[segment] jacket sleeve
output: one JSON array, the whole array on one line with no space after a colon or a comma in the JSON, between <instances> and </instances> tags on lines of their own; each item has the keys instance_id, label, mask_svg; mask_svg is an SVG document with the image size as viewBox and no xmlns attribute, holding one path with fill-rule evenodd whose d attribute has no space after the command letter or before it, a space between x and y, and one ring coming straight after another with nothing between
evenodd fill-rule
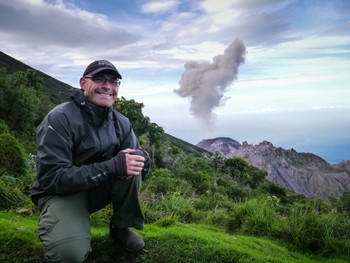
<instances>
[{"instance_id":1,"label":"jacket sleeve","mask_svg":"<svg viewBox=\"0 0 350 263\"><path fill-rule=\"evenodd\" d=\"M54 111L49 114L37 128L37 184L39 188L49 194L68 194L88 189L110 180L112 176L117 171L115 164L114 157L102 162L78 166L74 165L73 155L74 149L74 134L71 130L70 123L66 115L58 111Z\"/></svg>"}]
</instances>

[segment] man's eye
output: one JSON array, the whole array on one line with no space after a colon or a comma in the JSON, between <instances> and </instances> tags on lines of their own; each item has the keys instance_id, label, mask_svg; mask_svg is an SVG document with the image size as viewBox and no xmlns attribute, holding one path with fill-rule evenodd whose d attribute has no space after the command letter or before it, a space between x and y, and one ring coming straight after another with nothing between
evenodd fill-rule
<instances>
[{"instance_id":1,"label":"man's eye","mask_svg":"<svg viewBox=\"0 0 350 263\"><path fill-rule=\"evenodd\" d=\"M105 79L101 77L95 77L93 80L96 82L101 83L105 81Z\"/></svg>"}]
</instances>

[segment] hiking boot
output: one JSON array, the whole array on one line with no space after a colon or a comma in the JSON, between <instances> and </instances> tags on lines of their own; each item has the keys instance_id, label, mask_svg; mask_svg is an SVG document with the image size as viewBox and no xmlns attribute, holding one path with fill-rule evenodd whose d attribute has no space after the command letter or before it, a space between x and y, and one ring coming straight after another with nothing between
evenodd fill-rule
<instances>
[{"instance_id":1,"label":"hiking boot","mask_svg":"<svg viewBox=\"0 0 350 263\"><path fill-rule=\"evenodd\" d=\"M123 247L126 251L135 253L141 251L145 246L144 240L143 239L141 235L136 232L133 231L129 228L117 228L111 224L110 225L110 233L111 237L117 240L121 243Z\"/></svg>"}]
</instances>

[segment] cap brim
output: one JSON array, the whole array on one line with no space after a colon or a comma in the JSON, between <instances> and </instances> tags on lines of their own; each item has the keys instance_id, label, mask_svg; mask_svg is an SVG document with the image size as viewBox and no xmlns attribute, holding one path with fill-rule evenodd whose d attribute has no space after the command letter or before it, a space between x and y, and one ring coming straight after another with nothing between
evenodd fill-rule
<instances>
[{"instance_id":1,"label":"cap brim","mask_svg":"<svg viewBox=\"0 0 350 263\"><path fill-rule=\"evenodd\" d=\"M110 68L111 67L101 67L97 69L92 71L85 75L92 75L92 76L103 71L108 71L112 72L120 79L122 79L122 77L119 72L115 70Z\"/></svg>"}]
</instances>

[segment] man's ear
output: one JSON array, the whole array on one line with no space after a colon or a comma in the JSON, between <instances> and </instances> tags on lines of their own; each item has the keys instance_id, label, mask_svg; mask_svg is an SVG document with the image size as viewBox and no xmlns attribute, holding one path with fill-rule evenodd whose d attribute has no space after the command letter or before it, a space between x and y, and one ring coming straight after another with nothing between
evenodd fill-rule
<instances>
[{"instance_id":1,"label":"man's ear","mask_svg":"<svg viewBox=\"0 0 350 263\"><path fill-rule=\"evenodd\" d=\"M82 77L81 79L80 77L80 86L82 90L83 88L83 91L86 84L86 79Z\"/></svg>"}]
</instances>

